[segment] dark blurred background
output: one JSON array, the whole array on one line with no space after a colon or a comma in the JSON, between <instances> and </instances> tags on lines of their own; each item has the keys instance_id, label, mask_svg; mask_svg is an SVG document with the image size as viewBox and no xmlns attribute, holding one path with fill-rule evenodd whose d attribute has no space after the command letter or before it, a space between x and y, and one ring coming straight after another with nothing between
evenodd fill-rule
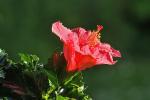
<instances>
[{"instance_id":1,"label":"dark blurred background","mask_svg":"<svg viewBox=\"0 0 150 100\"><path fill-rule=\"evenodd\" d=\"M96 29L96 25L100 24L104 26L104 28L102 31L102 41L109 43L116 49L120 50L122 54L122 58L118 62L116 65L112 66L104 65L95 67L91 69L84 71L84 79L88 88L88 93L92 96L94 100L150 100L150 35L150 0L0 0L0 47L6 50L12 58L18 59L17 52L36 54L41 58L41 62L47 63L47 57L50 57L55 50L59 50L62 48L61 43L58 38L53 35L51 31L51 27L52 23L58 20L62 21L64 25L71 28L80 26L89 29Z\"/></svg>"}]
</instances>

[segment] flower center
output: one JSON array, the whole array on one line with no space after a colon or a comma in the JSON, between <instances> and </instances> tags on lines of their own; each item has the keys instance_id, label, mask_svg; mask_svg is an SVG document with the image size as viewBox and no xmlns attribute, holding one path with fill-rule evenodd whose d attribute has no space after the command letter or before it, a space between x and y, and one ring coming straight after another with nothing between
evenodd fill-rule
<instances>
[{"instance_id":1,"label":"flower center","mask_svg":"<svg viewBox=\"0 0 150 100\"><path fill-rule=\"evenodd\" d=\"M94 46L98 43L100 42L100 30L104 29L103 28L103 26L99 25L98 24L97 29L96 31L92 31L92 33L90 30L89 34L90 34L87 40L87 42L90 46Z\"/></svg>"},{"instance_id":2,"label":"flower center","mask_svg":"<svg viewBox=\"0 0 150 100\"><path fill-rule=\"evenodd\" d=\"M94 32L90 32L90 35L87 40L88 44L92 46L96 45L99 41L100 37L100 36L99 32L98 32L92 31Z\"/></svg>"}]
</instances>

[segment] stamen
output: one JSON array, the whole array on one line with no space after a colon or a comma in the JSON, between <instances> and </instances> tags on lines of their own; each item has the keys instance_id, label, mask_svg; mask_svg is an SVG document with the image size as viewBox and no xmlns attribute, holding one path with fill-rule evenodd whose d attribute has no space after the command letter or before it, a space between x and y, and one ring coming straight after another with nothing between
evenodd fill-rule
<instances>
[{"instance_id":1,"label":"stamen","mask_svg":"<svg viewBox=\"0 0 150 100\"><path fill-rule=\"evenodd\" d=\"M100 36L101 38L100 34L100 30L104 29L103 28L103 26L99 25L97 25L97 30L89 33L90 35L87 40L89 45L93 46L100 42Z\"/></svg>"}]
</instances>

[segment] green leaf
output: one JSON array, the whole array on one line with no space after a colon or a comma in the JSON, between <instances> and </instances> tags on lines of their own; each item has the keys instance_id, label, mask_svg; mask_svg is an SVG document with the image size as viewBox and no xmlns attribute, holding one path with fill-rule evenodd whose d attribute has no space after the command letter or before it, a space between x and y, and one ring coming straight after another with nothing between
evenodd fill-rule
<instances>
[{"instance_id":1,"label":"green leaf","mask_svg":"<svg viewBox=\"0 0 150 100\"><path fill-rule=\"evenodd\" d=\"M0 49L0 67L2 67L4 65L8 55L7 54L4 50Z\"/></svg>"},{"instance_id":2,"label":"green leaf","mask_svg":"<svg viewBox=\"0 0 150 100\"><path fill-rule=\"evenodd\" d=\"M9 100L9 98L7 97L3 97L3 99L1 100Z\"/></svg>"},{"instance_id":3,"label":"green leaf","mask_svg":"<svg viewBox=\"0 0 150 100\"><path fill-rule=\"evenodd\" d=\"M49 79L49 83L50 87L47 89L46 93L44 90L42 94L42 99L45 100L49 100L50 98L54 98L52 97L51 96L51 95L54 91L56 88L51 82Z\"/></svg>"},{"instance_id":4,"label":"green leaf","mask_svg":"<svg viewBox=\"0 0 150 100\"><path fill-rule=\"evenodd\" d=\"M1 67L0 69L0 85L2 83L5 77L5 74L3 70L2 69Z\"/></svg>"},{"instance_id":5,"label":"green leaf","mask_svg":"<svg viewBox=\"0 0 150 100\"><path fill-rule=\"evenodd\" d=\"M56 100L77 100L73 98L64 97L60 95L57 95L56 98Z\"/></svg>"},{"instance_id":6,"label":"green leaf","mask_svg":"<svg viewBox=\"0 0 150 100\"><path fill-rule=\"evenodd\" d=\"M42 69L43 72L47 75L49 80L51 84L49 85L54 85L56 87L59 85L58 82L57 76L53 71L45 69Z\"/></svg>"},{"instance_id":7,"label":"green leaf","mask_svg":"<svg viewBox=\"0 0 150 100\"><path fill-rule=\"evenodd\" d=\"M19 54L19 55L21 58L22 63L27 64L31 64L36 65L38 63L39 59L40 58L35 55L31 55L20 53Z\"/></svg>"},{"instance_id":8,"label":"green leaf","mask_svg":"<svg viewBox=\"0 0 150 100\"><path fill-rule=\"evenodd\" d=\"M56 93L56 88L60 87L59 86L57 76L54 72L49 69L50 70L46 69L43 68L42 71L45 75L46 73L47 78L48 76L49 85L49 89L48 87L47 91L43 91L42 95L42 99L47 100L54 100L52 99L54 95L51 95Z\"/></svg>"},{"instance_id":9,"label":"green leaf","mask_svg":"<svg viewBox=\"0 0 150 100\"><path fill-rule=\"evenodd\" d=\"M2 69L1 67L0 70L0 78L5 78L5 75L3 70Z\"/></svg>"},{"instance_id":10,"label":"green leaf","mask_svg":"<svg viewBox=\"0 0 150 100\"><path fill-rule=\"evenodd\" d=\"M4 51L5 50L0 49L0 60L2 56L3 57L4 56L8 54Z\"/></svg>"},{"instance_id":11,"label":"green leaf","mask_svg":"<svg viewBox=\"0 0 150 100\"><path fill-rule=\"evenodd\" d=\"M35 71L39 69L40 67L41 69L41 65L39 63L39 57L35 56L37 55L32 55L24 54L20 53L19 55L21 59L21 64L24 65L25 69L28 71Z\"/></svg>"},{"instance_id":12,"label":"green leaf","mask_svg":"<svg viewBox=\"0 0 150 100\"><path fill-rule=\"evenodd\" d=\"M80 72L76 72L72 74L72 72L64 81L64 85L66 85L70 83L70 82L74 82L78 84L82 81L83 77L82 78L82 73Z\"/></svg>"},{"instance_id":13,"label":"green leaf","mask_svg":"<svg viewBox=\"0 0 150 100\"><path fill-rule=\"evenodd\" d=\"M91 100L91 98L87 95L84 93L86 89L84 85L82 73L80 72L74 72L76 73L72 73L65 79L64 84L65 87L63 88L67 89L67 92L63 95L75 98L78 100L78 99L81 100Z\"/></svg>"},{"instance_id":14,"label":"green leaf","mask_svg":"<svg viewBox=\"0 0 150 100\"><path fill-rule=\"evenodd\" d=\"M92 100L92 98L87 95L85 95L82 100Z\"/></svg>"}]
</instances>

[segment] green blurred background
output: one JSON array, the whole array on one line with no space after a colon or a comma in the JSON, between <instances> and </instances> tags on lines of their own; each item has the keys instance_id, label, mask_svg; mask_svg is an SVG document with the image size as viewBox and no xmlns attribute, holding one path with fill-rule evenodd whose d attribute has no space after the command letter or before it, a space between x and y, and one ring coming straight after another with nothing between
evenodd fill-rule
<instances>
[{"instance_id":1,"label":"green blurred background","mask_svg":"<svg viewBox=\"0 0 150 100\"><path fill-rule=\"evenodd\" d=\"M71 28L80 26L89 29L95 29L97 24L100 24L104 26L102 33L102 41L109 43L115 48L121 51L122 57L116 65L112 66L104 65L95 67L91 69L84 71L84 79L88 88L88 93L92 96L94 100L150 100L150 56L150 0L0 0L0 47L6 50L12 58L18 59L17 52L36 54L41 58L41 62L46 63L48 57L52 55L55 50L61 50L62 45L58 38L53 35L51 31L51 27L52 23L58 20L62 21L64 25Z\"/></svg>"}]
</instances>

